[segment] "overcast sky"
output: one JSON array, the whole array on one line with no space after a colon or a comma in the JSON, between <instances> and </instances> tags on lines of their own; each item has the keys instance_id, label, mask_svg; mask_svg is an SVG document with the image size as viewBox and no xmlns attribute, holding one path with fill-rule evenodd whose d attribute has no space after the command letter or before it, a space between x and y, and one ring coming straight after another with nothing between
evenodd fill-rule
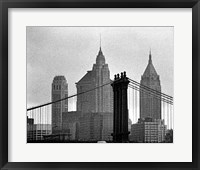
<instances>
[{"instance_id":1,"label":"overcast sky","mask_svg":"<svg viewBox=\"0 0 200 170\"><path fill-rule=\"evenodd\" d=\"M30 107L42 104L51 101L51 86L54 76L59 75L63 75L66 77L68 84L69 95L76 94L76 88L75 83L79 81L84 76L88 70L91 70L99 50L100 42L100 33L101 35L101 44L103 53L110 70L111 79L113 79L115 74L126 71L128 77L137 81L140 82L141 77L148 63L149 51L151 47L153 65L160 76L162 92L167 94L173 96L174 46L173 27L27 27L27 106Z\"/></svg>"}]
</instances>

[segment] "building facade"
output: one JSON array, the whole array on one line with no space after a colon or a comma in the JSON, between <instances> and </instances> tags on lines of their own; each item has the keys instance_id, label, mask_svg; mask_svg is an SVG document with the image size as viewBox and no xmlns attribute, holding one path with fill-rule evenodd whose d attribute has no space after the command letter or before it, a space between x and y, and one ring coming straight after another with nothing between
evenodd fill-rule
<instances>
[{"instance_id":1,"label":"building facade","mask_svg":"<svg viewBox=\"0 0 200 170\"><path fill-rule=\"evenodd\" d=\"M27 142L35 141L39 141L44 140L44 136L49 135L52 133L51 125L49 124L27 124Z\"/></svg>"},{"instance_id":2,"label":"building facade","mask_svg":"<svg viewBox=\"0 0 200 170\"><path fill-rule=\"evenodd\" d=\"M88 71L76 84L77 90L77 107L77 111L69 112L67 110L67 103L64 102L66 101L54 103L52 106L52 134L60 133L65 134L65 132L69 136L67 140L89 142L103 140L110 141L113 128L113 91L111 85L110 72L104 56L100 46L98 54L96 58L96 62L93 66L92 70ZM64 76L56 76L52 84L52 101L55 101L65 97L67 97L67 84Z\"/></svg>"},{"instance_id":3,"label":"building facade","mask_svg":"<svg viewBox=\"0 0 200 170\"><path fill-rule=\"evenodd\" d=\"M113 128L113 91L111 85L110 73L108 65L105 60L105 57L100 47L98 54L96 58L96 62L93 66L92 70L88 71L76 84L77 90L77 94L84 93L77 96L77 111L82 113L82 117L80 118L79 139L81 141L92 141L107 140L105 141L111 140L111 135Z\"/></svg>"},{"instance_id":4,"label":"building facade","mask_svg":"<svg viewBox=\"0 0 200 170\"><path fill-rule=\"evenodd\" d=\"M74 112L63 112L63 133L68 132L70 133L70 137L69 140L74 141L78 141L89 142L102 140L105 141L109 141L113 140L111 135L113 130L113 114L109 112L103 113L84 113L76 111L72 111Z\"/></svg>"},{"instance_id":5,"label":"building facade","mask_svg":"<svg viewBox=\"0 0 200 170\"><path fill-rule=\"evenodd\" d=\"M76 83L77 90L77 94L81 93L84 93L83 94L77 96L77 111L81 111L83 113L97 113L112 112L113 108L113 94L111 86L109 83L111 83L110 76L110 72L108 66L108 64L106 64L105 58L102 51L100 46L100 48L99 52L96 58L96 62L93 66L92 70L88 71L81 79L81 80ZM92 89L96 89L85 93L82 92L84 92ZM104 84L109 84L107 85ZM104 86L101 85L106 85ZM101 87L99 88L96 87Z\"/></svg>"},{"instance_id":6,"label":"building facade","mask_svg":"<svg viewBox=\"0 0 200 170\"><path fill-rule=\"evenodd\" d=\"M63 112L63 133L69 132L71 136L70 136L69 140L76 141L80 140L79 139L79 135L80 123L80 118L82 117L82 113L80 112L74 111L70 111L72 112Z\"/></svg>"},{"instance_id":7,"label":"building facade","mask_svg":"<svg viewBox=\"0 0 200 170\"><path fill-rule=\"evenodd\" d=\"M98 113L85 113L80 119L79 139L79 141L84 141L91 142L95 141L94 142L102 140L102 130L103 128L102 115Z\"/></svg>"},{"instance_id":8,"label":"building facade","mask_svg":"<svg viewBox=\"0 0 200 170\"><path fill-rule=\"evenodd\" d=\"M147 117L155 119L161 119L161 94L160 96L161 91L161 87L159 75L157 73L153 65L152 60L152 56L150 51L148 64L147 66L144 73L141 77L140 86L141 84L140 91L140 118L147 118ZM149 92L151 91L156 92L157 94L156 96L151 93Z\"/></svg>"},{"instance_id":9,"label":"building facade","mask_svg":"<svg viewBox=\"0 0 200 170\"><path fill-rule=\"evenodd\" d=\"M103 121L102 119L102 126L103 124L102 129L102 139L100 140L105 141L112 141L112 135L111 135L113 132L113 113L101 113Z\"/></svg>"},{"instance_id":10,"label":"building facade","mask_svg":"<svg viewBox=\"0 0 200 170\"><path fill-rule=\"evenodd\" d=\"M68 100L62 100L64 101L57 102L52 104L52 132L53 134L60 133L61 130L62 132L62 113L68 111ZM55 76L52 85L52 102L54 102L64 98L68 97L68 85L66 80L64 76Z\"/></svg>"},{"instance_id":11,"label":"building facade","mask_svg":"<svg viewBox=\"0 0 200 170\"><path fill-rule=\"evenodd\" d=\"M158 119L147 118L143 119L139 119L138 123L134 124L132 124L131 129L131 131L130 140L137 143L160 143L165 141L166 127L166 125L164 125L164 120Z\"/></svg>"}]
</instances>

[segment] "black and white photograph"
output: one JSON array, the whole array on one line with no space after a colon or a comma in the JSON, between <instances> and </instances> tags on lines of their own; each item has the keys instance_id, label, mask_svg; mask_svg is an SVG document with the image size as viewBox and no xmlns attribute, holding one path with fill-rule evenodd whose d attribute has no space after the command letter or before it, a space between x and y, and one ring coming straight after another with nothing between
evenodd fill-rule
<instances>
[{"instance_id":1,"label":"black and white photograph","mask_svg":"<svg viewBox=\"0 0 200 170\"><path fill-rule=\"evenodd\" d=\"M26 83L27 89L26 94L27 106L26 117L27 139L26 143L133 143L173 143L174 133L174 109L173 105L174 89L174 26L111 26L44 26L26 26Z\"/></svg>"}]
</instances>

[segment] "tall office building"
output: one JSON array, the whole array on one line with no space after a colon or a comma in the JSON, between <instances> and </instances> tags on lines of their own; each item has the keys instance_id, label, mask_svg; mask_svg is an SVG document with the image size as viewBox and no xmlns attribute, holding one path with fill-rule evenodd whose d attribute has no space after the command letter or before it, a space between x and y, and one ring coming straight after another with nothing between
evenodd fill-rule
<instances>
[{"instance_id":1,"label":"tall office building","mask_svg":"<svg viewBox=\"0 0 200 170\"><path fill-rule=\"evenodd\" d=\"M161 87L159 75L157 73L154 67L152 61L152 59L151 50L149 54L149 59L148 64L143 75L141 77L140 85L141 83L140 92L140 118L147 118L147 117L155 119L161 119L161 96L158 94L157 96L151 94L143 88L141 87L146 87L146 88L154 90L152 91L156 91L159 93L161 92Z\"/></svg>"},{"instance_id":2,"label":"tall office building","mask_svg":"<svg viewBox=\"0 0 200 170\"><path fill-rule=\"evenodd\" d=\"M54 134L58 133L61 133L62 129L62 113L64 112L68 112L68 100L64 100L64 101L57 102L52 104L52 133ZM68 85L66 80L64 76L55 76L52 85L52 102L57 101L64 98L68 97Z\"/></svg>"},{"instance_id":3,"label":"tall office building","mask_svg":"<svg viewBox=\"0 0 200 170\"><path fill-rule=\"evenodd\" d=\"M105 58L100 46L99 52L96 58L96 62L93 66L93 69L87 72L83 77L83 78L76 83L77 91L78 94L92 89L96 89L91 91L77 96L77 111L81 111L83 113L91 113L89 112L95 113L99 113L112 112L113 108L113 94L111 85L109 83L111 82L110 77L110 72L108 66L108 64L106 64ZM99 88L96 88L105 84L109 84Z\"/></svg>"}]
</instances>

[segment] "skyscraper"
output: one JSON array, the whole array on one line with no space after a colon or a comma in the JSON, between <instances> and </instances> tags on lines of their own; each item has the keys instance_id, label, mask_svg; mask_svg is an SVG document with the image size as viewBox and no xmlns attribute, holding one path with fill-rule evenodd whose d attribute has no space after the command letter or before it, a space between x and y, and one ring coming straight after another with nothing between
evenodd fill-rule
<instances>
[{"instance_id":1,"label":"skyscraper","mask_svg":"<svg viewBox=\"0 0 200 170\"><path fill-rule=\"evenodd\" d=\"M83 77L83 78L76 83L77 91L78 94L95 88L96 89L86 93L77 96L77 111L80 111L84 113L88 113L90 112L95 113L99 113L112 112L113 108L113 98L112 96L113 94L111 85L109 83L111 82L110 77L110 72L108 66L108 64L106 64L105 57L100 47L98 54L96 58L96 62L93 66L92 70L88 71L87 72ZM102 87L98 88L96 88L103 85L105 84L109 84Z\"/></svg>"},{"instance_id":2,"label":"skyscraper","mask_svg":"<svg viewBox=\"0 0 200 170\"><path fill-rule=\"evenodd\" d=\"M62 129L62 113L68 111L68 100L64 100L64 101L57 102L52 104L52 133L60 133L60 132ZM66 80L64 76L55 76L52 85L52 102L68 97L68 85Z\"/></svg>"},{"instance_id":3,"label":"skyscraper","mask_svg":"<svg viewBox=\"0 0 200 170\"><path fill-rule=\"evenodd\" d=\"M152 61L152 59L151 50L149 54L149 59L148 64L143 75L141 77L140 85L141 83L140 92L140 118L147 118L147 117L155 119L161 119L161 97L159 94L155 96L156 95L153 95L149 92L145 90L141 87L146 87L146 89L151 89L154 91L158 91L156 92L161 93L161 87L159 75L157 73L154 67Z\"/></svg>"}]
</instances>

